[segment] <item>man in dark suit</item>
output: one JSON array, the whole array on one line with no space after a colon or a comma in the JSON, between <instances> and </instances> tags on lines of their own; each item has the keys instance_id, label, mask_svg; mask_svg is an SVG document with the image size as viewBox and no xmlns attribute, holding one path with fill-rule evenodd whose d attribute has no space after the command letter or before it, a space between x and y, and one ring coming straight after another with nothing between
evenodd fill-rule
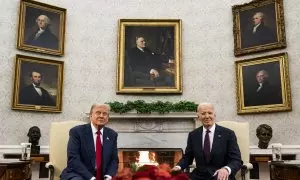
<instances>
[{"instance_id":1,"label":"man in dark suit","mask_svg":"<svg viewBox=\"0 0 300 180\"><path fill-rule=\"evenodd\" d=\"M277 38L272 30L264 24L264 15L262 12L258 12L254 14L253 19L253 24L251 28L247 29L245 29L245 31L242 35L242 48L248 48L254 46L262 45L270 43L274 43L277 42Z\"/></svg>"},{"instance_id":2,"label":"man in dark suit","mask_svg":"<svg viewBox=\"0 0 300 180\"><path fill-rule=\"evenodd\" d=\"M124 84L126 85L143 86L156 86L161 76L160 71L162 68L162 63L157 55L150 50L150 49L146 47L146 43L144 37L139 36L137 37L136 38L136 47L131 48L127 52L126 58L125 67L130 68L130 73L125 73L125 76L127 76L131 75L131 77L130 78L126 77L125 78L129 80ZM131 81L130 83L128 82Z\"/></svg>"},{"instance_id":3,"label":"man in dark suit","mask_svg":"<svg viewBox=\"0 0 300 180\"><path fill-rule=\"evenodd\" d=\"M196 167L190 175L191 180L235 180L235 176L238 170L240 170L242 166L241 155L237 142L235 134L232 130L215 124L215 120L216 116L213 105L209 103L203 103L198 106L198 119L202 122L203 126L200 127L189 133L188 137L187 146L183 158L179 161L178 165L173 168L173 171L177 171L182 170L189 167L195 158L196 163Z\"/></svg>"},{"instance_id":4,"label":"man in dark suit","mask_svg":"<svg viewBox=\"0 0 300 180\"><path fill-rule=\"evenodd\" d=\"M110 106L105 104L94 104L91 108L90 113L90 117L91 123L86 124L77 126L71 129L69 133L69 140L67 150L68 161L67 166L63 171L61 175L61 180L110 180L116 175L118 167L118 163L117 140L118 134L113 130L105 126L108 121L109 117Z\"/></svg>"},{"instance_id":5,"label":"man in dark suit","mask_svg":"<svg viewBox=\"0 0 300 180\"><path fill-rule=\"evenodd\" d=\"M253 106L266 105L277 104L281 104L282 102L281 88L276 87L271 84L268 80L269 76L268 72L264 70L261 70L257 72L256 77L257 84L253 89L249 90L245 90L245 101L244 105L247 106Z\"/></svg>"},{"instance_id":6,"label":"man in dark suit","mask_svg":"<svg viewBox=\"0 0 300 180\"><path fill-rule=\"evenodd\" d=\"M19 96L19 103L22 104L36 105L51 106L55 106L55 102L52 96L53 95L50 95L48 91L40 86L42 78L41 73L37 71L32 71L30 77L32 82L33 83L21 89Z\"/></svg>"},{"instance_id":7,"label":"man in dark suit","mask_svg":"<svg viewBox=\"0 0 300 180\"><path fill-rule=\"evenodd\" d=\"M49 18L45 15L41 15L36 19L37 27L37 28L35 32L26 40L25 44L36 46L44 48L48 48L56 50L58 49L58 40L56 36L54 35L50 29L51 22Z\"/></svg>"}]
</instances>

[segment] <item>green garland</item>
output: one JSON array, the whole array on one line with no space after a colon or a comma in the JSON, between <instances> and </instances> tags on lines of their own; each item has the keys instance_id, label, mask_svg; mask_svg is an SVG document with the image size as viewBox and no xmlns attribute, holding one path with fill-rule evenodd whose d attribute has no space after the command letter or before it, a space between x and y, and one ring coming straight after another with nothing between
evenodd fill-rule
<instances>
[{"instance_id":1,"label":"green garland","mask_svg":"<svg viewBox=\"0 0 300 180\"><path fill-rule=\"evenodd\" d=\"M128 101L125 104L117 101L111 102L106 102L107 105L108 103L111 107L111 111L117 113L125 113L130 111L135 110L139 113L146 113L150 114L152 112L157 112L163 114L163 113L176 112L196 112L197 107L198 105L193 102L187 101L181 101L177 103L172 103L167 101L165 102L160 101L149 103L144 102L146 101L141 100L137 100L135 101Z\"/></svg>"}]
</instances>

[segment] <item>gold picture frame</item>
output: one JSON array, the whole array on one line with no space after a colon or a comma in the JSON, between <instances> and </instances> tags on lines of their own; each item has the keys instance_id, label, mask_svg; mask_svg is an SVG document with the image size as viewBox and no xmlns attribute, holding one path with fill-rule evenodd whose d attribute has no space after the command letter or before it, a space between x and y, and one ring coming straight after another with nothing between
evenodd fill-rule
<instances>
[{"instance_id":1,"label":"gold picture frame","mask_svg":"<svg viewBox=\"0 0 300 180\"><path fill-rule=\"evenodd\" d=\"M53 55L64 56L65 35L66 9L35 1L29 0L21 0L20 3L19 22L17 44L17 48L23 50Z\"/></svg>"},{"instance_id":2,"label":"gold picture frame","mask_svg":"<svg viewBox=\"0 0 300 180\"><path fill-rule=\"evenodd\" d=\"M292 106L291 93L288 68L288 57L287 53L282 53L278 54L237 61L235 63L236 68L237 96L237 110L238 114L255 113L269 112L288 111L292 111Z\"/></svg>"},{"instance_id":3,"label":"gold picture frame","mask_svg":"<svg viewBox=\"0 0 300 180\"><path fill-rule=\"evenodd\" d=\"M283 0L252 0L254 1L241 5L236 5L232 7L233 21L234 48L235 56L245 55L246 54L270 50L274 49L285 48L286 46L285 26L284 19Z\"/></svg>"},{"instance_id":4,"label":"gold picture frame","mask_svg":"<svg viewBox=\"0 0 300 180\"><path fill-rule=\"evenodd\" d=\"M182 94L181 55L181 31L182 27L180 19L119 19L118 51L117 72L117 79L116 81L118 94L142 93L159 94Z\"/></svg>"},{"instance_id":5,"label":"gold picture frame","mask_svg":"<svg viewBox=\"0 0 300 180\"><path fill-rule=\"evenodd\" d=\"M12 103L12 109L17 110L41 111L48 112L62 112L62 104L63 72L64 62L60 61L53 60L34 57L21 55L17 54L16 57L15 70L15 74Z\"/></svg>"}]
</instances>

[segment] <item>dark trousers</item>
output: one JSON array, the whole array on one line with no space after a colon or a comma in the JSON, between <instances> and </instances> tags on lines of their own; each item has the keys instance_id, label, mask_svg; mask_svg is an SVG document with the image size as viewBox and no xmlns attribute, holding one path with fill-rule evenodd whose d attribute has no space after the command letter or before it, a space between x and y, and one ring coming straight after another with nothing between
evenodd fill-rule
<instances>
[{"instance_id":1,"label":"dark trousers","mask_svg":"<svg viewBox=\"0 0 300 180\"><path fill-rule=\"evenodd\" d=\"M213 176L214 172L204 168L197 168L193 170L190 174L190 176L189 174L191 180L217 180L217 175L215 176Z\"/></svg>"},{"instance_id":2,"label":"dark trousers","mask_svg":"<svg viewBox=\"0 0 300 180\"><path fill-rule=\"evenodd\" d=\"M74 177L69 180L84 180L84 178L80 177Z\"/></svg>"},{"instance_id":3,"label":"dark trousers","mask_svg":"<svg viewBox=\"0 0 300 180\"><path fill-rule=\"evenodd\" d=\"M217 180L217 176L212 176L209 174L190 174L190 176L189 176L191 180Z\"/></svg>"}]
</instances>

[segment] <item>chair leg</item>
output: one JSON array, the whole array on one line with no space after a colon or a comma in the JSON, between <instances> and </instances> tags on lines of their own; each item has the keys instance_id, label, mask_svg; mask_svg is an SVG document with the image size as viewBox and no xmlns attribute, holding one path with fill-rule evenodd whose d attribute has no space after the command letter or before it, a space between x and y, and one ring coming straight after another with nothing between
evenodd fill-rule
<instances>
[{"instance_id":1,"label":"chair leg","mask_svg":"<svg viewBox=\"0 0 300 180\"><path fill-rule=\"evenodd\" d=\"M245 180L245 176L247 169L248 168L242 167L241 172L241 176L242 180Z\"/></svg>"},{"instance_id":2,"label":"chair leg","mask_svg":"<svg viewBox=\"0 0 300 180\"><path fill-rule=\"evenodd\" d=\"M50 180L54 180L54 166L50 165L49 167L50 173Z\"/></svg>"}]
</instances>

